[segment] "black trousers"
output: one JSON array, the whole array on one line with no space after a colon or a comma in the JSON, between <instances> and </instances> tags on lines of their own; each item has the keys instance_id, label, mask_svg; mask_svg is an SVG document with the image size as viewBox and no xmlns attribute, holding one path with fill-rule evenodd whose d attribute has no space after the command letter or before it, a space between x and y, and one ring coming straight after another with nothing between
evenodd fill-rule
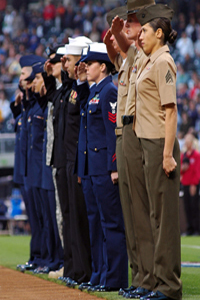
<instances>
[{"instance_id":1,"label":"black trousers","mask_svg":"<svg viewBox=\"0 0 200 300\"><path fill-rule=\"evenodd\" d=\"M63 219L63 229L64 251L64 277L69 277L75 280L80 283L82 282L89 281L91 276L91 259L90 250L89 229L86 208L85 202L81 186L77 183L77 175L74 174L74 162L68 161L65 167L57 169L56 175L56 179L59 198Z\"/></svg>"}]
</instances>

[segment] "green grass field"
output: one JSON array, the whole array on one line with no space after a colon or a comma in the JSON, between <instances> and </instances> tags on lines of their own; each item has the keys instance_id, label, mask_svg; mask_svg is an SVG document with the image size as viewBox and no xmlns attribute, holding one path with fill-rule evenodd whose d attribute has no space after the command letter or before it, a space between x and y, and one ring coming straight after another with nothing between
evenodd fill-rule
<instances>
[{"instance_id":1,"label":"green grass field","mask_svg":"<svg viewBox=\"0 0 200 300\"><path fill-rule=\"evenodd\" d=\"M28 236L0 236L0 265L16 270L16 264L25 263L28 258L30 237ZM183 267L182 270L183 294L183 299L192 300L200 300L200 268ZM182 237L181 242L182 262L200 262L200 237ZM102 297L109 300L115 300L124 299L120 296L118 296L117 292L112 292L108 293L96 293L97 296ZM49 280L47 275L32 275L34 276L38 276L44 279ZM51 279L51 281L55 281L59 284L64 284L59 281Z\"/></svg>"}]
</instances>

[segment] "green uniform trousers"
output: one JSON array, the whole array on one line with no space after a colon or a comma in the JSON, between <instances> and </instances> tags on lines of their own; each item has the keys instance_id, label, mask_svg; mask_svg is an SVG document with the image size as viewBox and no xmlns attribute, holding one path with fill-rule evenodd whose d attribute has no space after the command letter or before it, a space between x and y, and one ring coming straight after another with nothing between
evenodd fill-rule
<instances>
[{"instance_id":1,"label":"green uniform trousers","mask_svg":"<svg viewBox=\"0 0 200 300\"><path fill-rule=\"evenodd\" d=\"M133 219L136 238L137 256L138 260L139 276L139 286L140 286L149 290L153 290L155 286L155 278L153 274L154 245L154 242L151 227L150 214L150 210L148 196L145 183L145 177L143 167L143 160L140 143L138 139L135 135L132 129L132 124L123 126L123 144L122 142L126 166L127 175L129 188L131 194Z\"/></svg>"},{"instance_id":2,"label":"green uniform trousers","mask_svg":"<svg viewBox=\"0 0 200 300\"><path fill-rule=\"evenodd\" d=\"M173 156L177 163L176 171L171 172L169 177L167 177L163 169L163 154L165 139L148 139L140 138L141 150L143 157L143 164L145 179L149 202L151 226L155 246L154 255L154 266L153 271L156 282L156 290L173 299L177 300L182 299L182 285L180 280L181 268L180 241L179 203L180 175L180 151L177 139L175 140L173 152ZM140 223L143 222L142 218Z\"/></svg>"},{"instance_id":3,"label":"green uniform trousers","mask_svg":"<svg viewBox=\"0 0 200 300\"><path fill-rule=\"evenodd\" d=\"M122 137L123 136L119 135L116 140L116 150L117 164L118 176L119 176L118 180L120 196L121 203L124 220L125 228L126 239L127 251L129 261L131 269L132 280L131 282L133 286L138 287L139 285L139 276L137 258L136 247L136 243L133 225L132 203L129 191L125 166L125 160L124 155L122 149Z\"/></svg>"}]
</instances>

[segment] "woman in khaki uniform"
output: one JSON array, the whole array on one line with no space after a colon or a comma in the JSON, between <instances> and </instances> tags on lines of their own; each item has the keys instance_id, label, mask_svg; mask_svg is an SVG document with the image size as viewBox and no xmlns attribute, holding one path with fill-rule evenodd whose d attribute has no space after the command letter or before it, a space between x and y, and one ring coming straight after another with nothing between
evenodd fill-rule
<instances>
[{"instance_id":1,"label":"woman in khaki uniform","mask_svg":"<svg viewBox=\"0 0 200 300\"><path fill-rule=\"evenodd\" d=\"M143 65L137 75L136 84L136 103L135 126L135 132L140 142L143 159L143 165L150 208L151 227L154 240L155 249L154 254L154 273L156 281L156 287L153 292L146 295L140 298L141 300L156 299L162 300L169 299L174 299L179 300L182 296L182 287L180 279L181 266L180 261L180 240L179 217L179 193L180 171L180 152L178 142L175 136L177 127L176 84L176 67L172 57L169 53L169 49L166 43L173 43L176 38L177 34L171 27L170 22L174 12L167 6L159 4L150 6L140 10L136 15L142 27L139 37L139 42L144 52L149 58Z\"/></svg>"}]
</instances>

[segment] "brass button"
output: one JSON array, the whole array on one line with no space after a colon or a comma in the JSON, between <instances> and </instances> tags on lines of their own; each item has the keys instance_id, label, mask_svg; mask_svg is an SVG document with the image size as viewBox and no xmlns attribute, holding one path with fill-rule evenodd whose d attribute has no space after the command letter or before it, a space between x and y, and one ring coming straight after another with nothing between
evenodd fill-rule
<instances>
[{"instance_id":1,"label":"brass button","mask_svg":"<svg viewBox=\"0 0 200 300\"><path fill-rule=\"evenodd\" d=\"M84 113L82 113L82 116L84 116Z\"/></svg>"},{"instance_id":2,"label":"brass button","mask_svg":"<svg viewBox=\"0 0 200 300\"><path fill-rule=\"evenodd\" d=\"M84 154L86 154L86 151L84 151Z\"/></svg>"},{"instance_id":3,"label":"brass button","mask_svg":"<svg viewBox=\"0 0 200 300\"><path fill-rule=\"evenodd\" d=\"M88 126L85 126L85 130L87 127Z\"/></svg>"},{"instance_id":4,"label":"brass button","mask_svg":"<svg viewBox=\"0 0 200 300\"><path fill-rule=\"evenodd\" d=\"M95 151L97 151L97 148L95 148Z\"/></svg>"},{"instance_id":5,"label":"brass button","mask_svg":"<svg viewBox=\"0 0 200 300\"><path fill-rule=\"evenodd\" d=\"M91 110L89 110L89 113L91 113Z\"/></svg>"}]
</instances>

